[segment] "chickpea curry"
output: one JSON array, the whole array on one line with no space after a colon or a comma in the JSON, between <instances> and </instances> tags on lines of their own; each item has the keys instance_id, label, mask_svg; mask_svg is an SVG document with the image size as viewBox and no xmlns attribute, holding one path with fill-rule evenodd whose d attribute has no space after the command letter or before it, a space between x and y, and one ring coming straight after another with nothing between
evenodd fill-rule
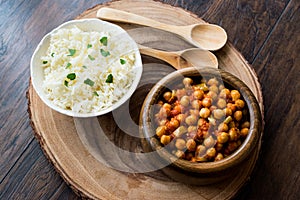
<instances>
[{"instance_id":1,"label":"chickpea curry","mask_svg":"<svg viewBox=\"0 0 300 200\"><path fill-rule=\"evenodd\" d=\"M172 90L165 90L158 102L158 108L155 112L156 130L156 136L162 145L168 147L173 154L179 158L194 162L207 162L218 161L232 154L240 146L247 136L250 128L249 115L248 108L239 91L235 89L228 87L215 77L211 77L207 79L198 80L192 77L184 77L182 81Z\"/></svg>"}]
</instances>

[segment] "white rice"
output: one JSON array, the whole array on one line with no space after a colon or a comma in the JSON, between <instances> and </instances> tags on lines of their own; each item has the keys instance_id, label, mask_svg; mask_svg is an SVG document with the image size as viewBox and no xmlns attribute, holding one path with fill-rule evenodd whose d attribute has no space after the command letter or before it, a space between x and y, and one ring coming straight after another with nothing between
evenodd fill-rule
<instances>
[{"instance_id":1,"label":"white rice","mask_svg":"<svg viewBox=\"0 0 300 200\"><path fill-rule=\"evenodd\" d=\"M44 68L44 72L45 78L43 84L44 90L48 99L61 108L79 113L88 113L101 111L111 106L116 102L127 92L131 85L135 76L134 67L136 49L134 47L125 45L118 42L120 38L112 37L109 33L101 32L84 32L77 27L73 27L68 29L60 29L51 35L50 44L46 56L41 57L41 64ZM74 80L67 79L67 75L75 72L76 76ZM106 57L101 54L100 49L107 51L111 54ZM113 82L109 83L105 82L110 74L113 76ZM107 46L100 42L102 37L107 37ZM84 83L87 79L92 80L95 85ZM75 54L70 57L70 49L76 50ZM120 59L124 59L126 63L121 64Z\"/></svg>"}]
</instances>

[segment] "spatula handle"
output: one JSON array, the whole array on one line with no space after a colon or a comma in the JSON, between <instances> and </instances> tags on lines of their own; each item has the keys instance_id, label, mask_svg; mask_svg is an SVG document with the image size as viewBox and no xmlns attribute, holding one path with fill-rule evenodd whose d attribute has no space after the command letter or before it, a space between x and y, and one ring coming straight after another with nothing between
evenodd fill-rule
<instances>
[{"instance_id":1,"label":"spatula handle","mask_svg":"<svg viewBox=\"0 0 300 200\"><path fill-rule=\"evenodd\" d=\"M97 12L97 17L104 20L112 21L129 23L147 26L152 27L159 29L171 31L168 29L172 28L172 25L168 25L151 19L138 15L131 13L115 9L104 7L105 8L100 8Z\"/></svg>"}]
</instances>

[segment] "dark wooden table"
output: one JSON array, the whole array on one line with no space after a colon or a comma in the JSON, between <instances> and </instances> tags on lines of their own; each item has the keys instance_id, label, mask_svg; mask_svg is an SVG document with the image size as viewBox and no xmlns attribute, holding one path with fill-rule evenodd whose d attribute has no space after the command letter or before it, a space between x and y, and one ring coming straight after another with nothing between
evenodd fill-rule
<instances>
[{"instance_id":1,"label":"dark wooden table","mask_svg":"<svg viewBox=\"0 0 300 200\"><path fill-rule=\"evenodd\" d=\"M168 4L181 7L195 13L207 21L221 25L227 31L229 40L245 57L254 68L259 78L263 92L265 112L265 127L262 150L256 167L249 181L238 195L236 199L300 199L300 115L299 108L300 90L299 86L300 70L300 0L294 0L233 0L229 1L223 0L163 0ZM31 129L27 108L26 92L28 88L30 74L29 65L31 56L37 44L45 34L60 24L77 16L85 10L97 4L105 2L100 0L80 0L76 1L58 0L30 0L26 1L12 0L0 0L0 7L0 165L0 199L74 199L78 198L62 179L45 157Z\"/></svg>"}]
</instances>

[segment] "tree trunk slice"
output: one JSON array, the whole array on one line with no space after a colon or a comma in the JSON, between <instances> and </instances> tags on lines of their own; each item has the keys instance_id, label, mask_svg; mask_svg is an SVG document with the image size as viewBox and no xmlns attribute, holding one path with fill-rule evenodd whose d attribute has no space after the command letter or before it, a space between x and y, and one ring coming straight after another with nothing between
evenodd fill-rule
<instances>
[{"instance_id":1,"label":"tree trunk slice","mask_svg":"<svg viewBox=\"0 0 300 200\"><path fill-rule=\"evenodd\" d=\"M30 118L34 132L45 154L63 178L77 194L85 198L98 199L210 199L229 199L234 196L249 178L254 167L259 154L260 144L251 156L231 178L215 184L202 186L190 186L173 180L166 176L161 170L145 173L126 173L115 170L101 163L95 156L98 152L93 152L77 133L74 119L53 111L42 102L30 84L28 92ZM183 25L205 22L195 15L180 8L148 0L137 1L129 0L121 0L93 7L76 18L93 18L100 7L107 6L146 16L162 22L178 25ZM214 52L219 62L219 67L234 74L246 83L257 98L263 113L263 105L261 88L254 71L243 57L231 44L227 43L221 50ZM129 102L130 114L134 122L138 123L139 112L144 99L154 83L174 69L157 59L143 56L144 70L140 85ZM191 46L176 36L166 32L129 24L118 24L128 31L131 36L139 43L164 50L181 50ZM97 119L109 140L122 149L132 152L141 152L140 139L129 136L120 130L116 124L112 112ZM123 160L116 154L114 159ZM135 163L134 158L130 162Z\"/></svg>"}]
</instances>

